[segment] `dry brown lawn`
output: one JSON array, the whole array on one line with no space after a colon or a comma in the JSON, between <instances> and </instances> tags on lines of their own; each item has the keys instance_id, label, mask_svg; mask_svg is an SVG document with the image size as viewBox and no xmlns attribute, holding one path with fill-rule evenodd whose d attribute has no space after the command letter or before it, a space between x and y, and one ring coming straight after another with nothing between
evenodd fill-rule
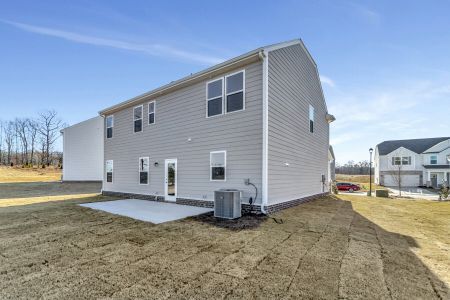
<instances>
[{"instance_id":1,"label":"dry brown lawn","mask_svg":"<svg viewBox=\"0 0 450 300\"><path fill-rule=\"evenodd\" d=\"M84 198L16 206L12 203L0 209L0 299L35 298L58 299L106 298L111 299L143 298L152 299L218 299L266 298L343 299L448 299L450 279L450 203L423 201L381 200L355 196L326 197L274 214L275 218L282 218L284 224L277 224L270 218L255 229L234 231L208 224L192 218L156 225L85 208L76 205L83 202L101 201L112 198L97 196ZM0 186L0 202L14 195L15 185ZM79 183L78 192L85 195L92 189ZM33 189L44 195L49 187L36 185Z\"/></svg>"},{"instance_id":2,"label":"dry brown lawn","mask_svg":"<svg viewBox=\"0 0 450 300\"><path fill-rule=\"evenodd\" d=\"M370 187L370 179L369 175L354 175L336 174L336 181L339 182L349 182L357 184L361 187L361 191L368 191ZM381 186L378 185L374 183L374 176L372 176L372 189L373 191L377 189L386 189L385 187Z\"/></svg>"},{"instance_id":3,"label":"dry brown lawn","mask_svg":"<svg viewBox=\"0 0 450 300\"><path fill-rule=\"evenodd\" d=\"M44 182L57 181L61 179L61 170L53 167L43 169L41 168L32 168L10 167L0 166L0 183L17 182Z\"/></svg>"}]
</instances>

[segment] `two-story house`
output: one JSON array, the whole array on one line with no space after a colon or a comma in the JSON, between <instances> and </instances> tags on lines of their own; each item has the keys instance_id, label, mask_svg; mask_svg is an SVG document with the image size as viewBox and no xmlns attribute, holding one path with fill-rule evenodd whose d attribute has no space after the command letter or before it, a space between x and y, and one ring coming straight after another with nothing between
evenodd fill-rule
<instances>
[{"instance_id":1,"label":"two-story house","mask_svg":"<svg viewBox=\"0 0 450 300\"><path fill-rule=\"evenodd\" d=\"M242 203L248 203L250 199L265 213L293 205L328 192L329 148L329 123L335 119L328 113L316 64L300 39L262 47L134 98L105 109L99 113L105 120L103 194L163 201L172 201L182 204L213 207L214 191L223 188L230 188L242 190Z\"/></svg>"},{"instance_id":2,"label":"two-story house","mask_svg":"<svg viewBox=\"0 0 450 300\"><path fill-rule=\"evenodd\" d=\"M386 186L398 186L400 180L402 186L407 187L425 186L437 188L443 184L447 185L450 181L450 137L441 137L437 138L433 138L402 140L385 141L377 145L375 151L374 163L375 171L375 183Z\"/></svg>"}]
</instances>

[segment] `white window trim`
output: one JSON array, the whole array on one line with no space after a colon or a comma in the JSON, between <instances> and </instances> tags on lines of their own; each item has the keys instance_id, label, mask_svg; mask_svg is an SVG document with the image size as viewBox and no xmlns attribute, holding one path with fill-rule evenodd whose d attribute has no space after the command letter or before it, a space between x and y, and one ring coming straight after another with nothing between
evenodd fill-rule
<instances>
[{"instance_id":1,"label":"white window trim","mask_svg":"<svg viewBox=\"0 0 450 300\"><path fill-rule=\"evenodd\" d=\"M238 112L246 110L245 109L246 100L245 93L245 81L246 83L245 76L245 69L226 75L225 77L224 84L224 95L225 93L224 101L224 113L229 114ZM243 94L243 108L240 110L238 110L230 112L227 111L227 96L235 94L240 92L244 93ZM227 93L226 86L227 78L237 74L240 74L238 73L243 73L243 87L241 90L235 91L231 93Z\"/></svg>"},{"instance_id":2,"label":"white window trim","mask_svg":"<svg viewBox=\"0 0 450 300\"><path fill-rule=\"evenodd\" d=\"M105 118L106 129L105 136L106 134L106 139L111 139L114 137L114 115L110 115ZM111 137L109 138L107 136L107 130L110 128L112 128L113 133ZM112 119L112 124L109 128L107 125L107 119L110 118Z\"/></svg>"},{"instance_id":3,"label":"white window trim","mask_svg":"<svg viewBox=\"0 0 450 300\"><path fill-rule=\"evenodd\" d=\"M210 173L210 181L215 182L225 182L227 179L227 154L226 150L223 150L219 151L211 151L210 154L210 167L209 165ZM224 153L224 166L225 170L224 174L224 178L223 180L217 179L212 179L212 168L213 166L211 165L212 157L213 154L217 154L218 153Z\"/></svg>"},{"instance_id":4,"label":"white window trim","mask_svg":"<svg viewBox=\"0 0 450 300\"><path fill-rule=\"evenodd\" d=\"M149 157L139 157L138 164L138 181L139 185L149 185L149 180L150 163ZM147 183L141 183L140 180L140 163L141 159L147 159L148 161L148 166L149 170L147 172Z\"/></svg>"},{"instance_id":5,"label":"white window trim","mask_svg":"<svg viewBox=\"0 0 450 300\"><path fill-rule=\"evenodd\" d=\"M313 105L309 104L308 111L308 129L309 133L314 134L315 132L315 107ZM313 129L311 132L311 126L310 121L314 122L313 123ZM311 119L311 108L313 113L312 120Z\"/></svg>"},{"instance_id":6,"label":"white window trim","mask_svg":"<svg viewBox=\"0 0 450 300\"><path fill-rule=\"evenodd\" d=\"M148 118L148 125L154 125L156 122L156 101L153 101L149 102L147 106L148 110L147 112ZM154 118L154 122L152 123L150 123L150 104L152 104L153 102L153 109L154 107L152 114L153 112Z\"/></svg>"},{"instance_id":7,"label":"white window trim","mask_svg":"<svg viewBox=\"0 0 450 300\"><path fill-rule=\"evenodd\" d=\"M105 182L108 183L113 183L114 181L114 165L113 160L106 160L105 163ZM106 167L109 161L111 162L112 170L111 182L108 182L107 179L107 173L108 173L106 169Z\"/></svg>"},{"instance_id":8,"label":"white window trim","mask_svg":"<svg viewBox=\"0 0 450 300\"><path fill-rule=\"evenodd\" d=\"M430 165L437 165L438 163L438 156L436 155L431 155L430 158ZM433 157L437 158L436 159L436 163L432 163Z\"/></svg>"},{"instance_id":9,"label":"white window trim","mask_svg":"<svg viewBox=\"0 0 450 300\"><path fill-rule=\"evenodd\" d=\"M224 77L219 77L221 78L216 78L207 82L206 83L206 118L211 118L221 116L225 114L224 107L224 100L225 102L224 95L224 88L225 86ZM220 114L215 115L211 116L208 116L208 105L209 101L215 99L219 97L209 98L208 97L208 86L209 84L220 80L222 83L222 91L221 95L222 99L222 113Z\"/></svg>"},{"instance_id":10,"label":"white window trim","mask_svg":"<svg viewBox=\"0 0 450 300\"><path fill-rule=\"evenodd\" d=\"M143 132L143 126L144 128L143 123L144 109L144 105L143 104L133 107L132 113L133 119L133 133L138 133ZM134 112L136 108L138 108L141 107L142 109L141 113L142 111L141 118L139 119L135 119L135 114ZM134 122L138 120L142 120L141 131L135 131L135 124Z\"/></svg>"}]
</instances>

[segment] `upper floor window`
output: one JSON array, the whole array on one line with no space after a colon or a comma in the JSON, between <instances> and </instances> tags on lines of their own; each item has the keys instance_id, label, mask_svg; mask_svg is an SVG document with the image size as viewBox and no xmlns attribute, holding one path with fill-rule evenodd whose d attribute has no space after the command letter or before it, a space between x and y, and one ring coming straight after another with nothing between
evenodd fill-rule
<instances>
[{"instance_id":1,"label":"upper floor window","mask_svg":"<svg viewBox=\"0 0 450 300\"><path fill-rule=\"evenodd\" d=\"M310 105L309 106L309 130L312 134L314 131L314 107Z\"/></svg>"},{"instance_id":2,"label":"upper floor window","mask_svg":"<svg viewBox=\"0 0 450 300\"><path fill-rule=\"evenodd\" d=\"M113 182L113 160L106 160L106 167L105 165L106 173L106 182L111 183Z\"/></svg>"},{"instance_id":3,"label":"upper floor window","mask_svg":"<svg viewBox=\"0 0 450 300\"><path fill-rule=\"evenodd\" d=\"M411 157L409 156L407 157L402 157L402 165L411 165Z\"/></svg>"},{"instance_id":4,"label":"upper floor window","mask_svg":"<svg viewBox=\"0 0 450 300\"><path fill-rule=\"evenodd\" d=\"M207 83L207 116L209 117L223 114L223 78L220 78L220 79Z\"/></svg>"},{"instance_id":5,"label":"upper floor window","mask_svg":"<svg viewBox=\"0 0 450 300\"><path fill-rule=\"evenodd\" d=\"M437 155L431 155L430 158L430 164L437 164Z\"/></svg>"},{"instance_id":6,"label":"upper floor window","mask_svg":"<svg viewBox=\"0 0 450 300\"><path fill-rule=\"evenodd\" d=\"M149 157L143 157L139 158L139 184L148 184L149 164Z\"/></svg>"},{"instance_id":7,"label":"upper floor window","mask_svg":"<svg viewBox=\"0 0 450 300\"><path fill-rule=\"evenodd\" d=\"M226 151L213 151L215 152L210 152L210 171L211 175L210 179L213 181L225 181L226 179Z\"/></svg>"},{"instance_id":8,"label":"upper floor window","mask_svg":"<svg viewBox=\"0 0 450 300\"><path fill-rule=\"evenodd\" d=\"M134 108L133 112L134 122L134 132L141 132L142 130L142 121L143 111L143 107L142 105Z\"/></svg>"},{"instance_id":9,"label":"upper floor window","mask_svg":"<svg viewBox=\"0 0 450 300\"><path fill-rule=\"evenodd\" d=\"M240 71L240 72L226 76L226 111L227 113L235 111L244 110L244 71Z\"/></svg>"},{"instance_id":10,"label":"upper floor window","mask_svg":"<svg viewBox=\"0 0 450 300\"><path fill-rule=\"evenodd\" d=\"M155 101L153 101L148 104L148 123L150 124L154 124L155 122Z\"/></svg>"},{"instance_id":11,"label":"upper floor window","mask_svg":"<svg viewBox=\"0 0 450 300\"><path fill-rule=\"evenodd\" d=\"M411 157L409 156L407 157L392 157L392 165L411 165Z\"/></svg>"},{"instance_id":12,"label":"upper floor window","mask_svg":"<svg viewBox=\"0 0 450 300\"><path fill-rule=\"evenodd\" d=\"M114 123L113 116L107 116L106 119L106 138L112 138L113 136L113 127Z\"/></svg>"}]
</instances>

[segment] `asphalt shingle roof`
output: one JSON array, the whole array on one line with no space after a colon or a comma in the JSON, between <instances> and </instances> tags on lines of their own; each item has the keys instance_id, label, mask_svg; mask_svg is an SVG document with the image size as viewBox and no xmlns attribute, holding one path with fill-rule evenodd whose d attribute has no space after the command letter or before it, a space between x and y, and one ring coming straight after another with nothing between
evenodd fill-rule
<instances>
[{"instance_id":1,"label":"asphalt shingle roof","mask_svg":"<svg viewBox=\"0 0 450 300\"><path fill-rule=\"evenodd\" d=\"M386 155L395 150L401 147L403 147L412 151L419 154L425 151L435 145L450 138L450 137L439 137L437 138L411 139L407 140L399 140L385 141L377 145L379 155Z\"/></svg>"}]
</instances>

